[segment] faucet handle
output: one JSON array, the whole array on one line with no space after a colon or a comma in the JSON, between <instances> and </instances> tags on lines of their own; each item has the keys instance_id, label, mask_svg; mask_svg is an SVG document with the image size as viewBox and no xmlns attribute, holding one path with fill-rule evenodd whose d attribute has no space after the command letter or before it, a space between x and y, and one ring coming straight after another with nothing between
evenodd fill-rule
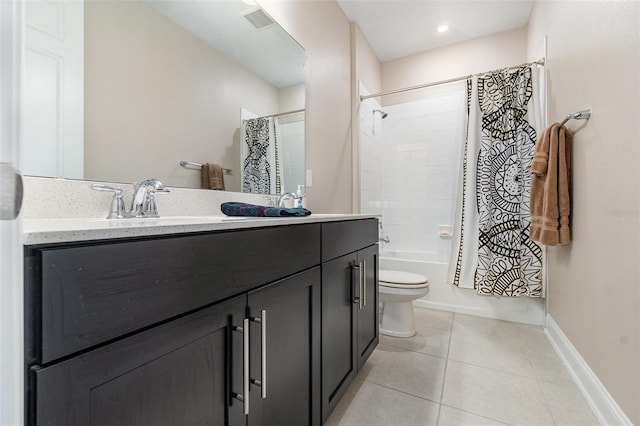
<instances>
[{"instance_id":1,"label":"faucet handle","mask_svg":"<svg viewBox=\"0 0 640 426\"><path fill-rule=\"evenodd\" d=\"M91 185L92 189L99 191L110 192L114 193L111 203L109 214L107 215L107 219L119 219L124 218L126 214L126 210L121 188L100 184L95 183Z\"/></svg>"},{"instance_id":2,"label":"faucet handle","mask_svg":"<svg viewBox=\"0 0 640 426\"><path fill-rule=\"evenodd\" d=\"M157 205L155 199L155 193L167 193L171 190L163 188L158 190L154 189L149 189L148 192L147 197L144 203L143 210L144 216L154 218L160 217L157 210Z\"/></svg>"}]
</instances>

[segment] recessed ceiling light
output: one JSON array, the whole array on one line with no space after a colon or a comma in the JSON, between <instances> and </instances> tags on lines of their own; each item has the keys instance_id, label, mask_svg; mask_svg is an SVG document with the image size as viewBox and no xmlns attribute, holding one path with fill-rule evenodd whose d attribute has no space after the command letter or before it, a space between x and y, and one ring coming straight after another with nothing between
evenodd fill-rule
<instances>
[{"instance_id":1,"label":"recessed ceiling light","mask_svg":"<svg viewBox=\"0 0 640 426\"><path fill-rule=\"evenodd\" d=\"M442 24L437 27L437 31L438 33L442 33L448 31L449 27L449 25L447 24Z\"/></svg>"}]
</instances>

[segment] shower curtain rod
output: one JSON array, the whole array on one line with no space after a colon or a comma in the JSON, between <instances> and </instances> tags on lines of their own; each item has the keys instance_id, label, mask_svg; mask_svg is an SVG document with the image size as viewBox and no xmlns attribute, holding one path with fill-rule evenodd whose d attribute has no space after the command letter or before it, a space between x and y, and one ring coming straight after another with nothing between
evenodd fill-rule
<instances>
[{"instance_id":1,"label":"shower curtain rod","mask_svg":"<svg viewBox=\"0 0 640 426\"><path fill-rule=\"evenodd\" d=\"M360 95L360 101L362 101L371 98L394 94L440 85L463 80L477 76L495 72L505 70L509 70L531 65L545 65L545 59L543 59L514 66L497 69L480 73L473 74L426 84L399 89L367 95Z\"/></svg>"},{"instance_id":2,"label":"shower curtain rod","mask_svg":"<svg viewBox=\"0 0 640 426\"><path fill-rule=\"evenodd\" d=\"M305 112L305 109L297 109L299 110L295 110L281 113L269 115L262 116L253 118L253 119L260 118L268 118L282 116L296 113ZM250 119L243 119L243 122L248 120Z\"/></svg>"}]
</instances>

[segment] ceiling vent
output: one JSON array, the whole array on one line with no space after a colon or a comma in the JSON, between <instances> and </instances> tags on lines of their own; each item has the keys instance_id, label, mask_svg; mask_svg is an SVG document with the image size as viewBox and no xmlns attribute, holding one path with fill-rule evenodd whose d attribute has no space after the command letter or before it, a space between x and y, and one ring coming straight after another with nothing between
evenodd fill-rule
<instances>
[{"instance_id":1,"label":"ceiling vent","mask_svg":"<svg viewBox=\"0 0 640 426\"><path fill-rule=\"evenodd\" d=\"M243 15L246 20L257 30L262 30L268 28L276 23L259 7L258 9L248 12Z\"/></svg>"}]
</instances>

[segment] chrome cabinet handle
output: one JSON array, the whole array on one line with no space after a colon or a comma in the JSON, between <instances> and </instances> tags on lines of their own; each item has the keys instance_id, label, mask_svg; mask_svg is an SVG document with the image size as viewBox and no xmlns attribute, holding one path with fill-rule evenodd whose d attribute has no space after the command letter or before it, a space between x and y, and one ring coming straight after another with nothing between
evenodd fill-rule
<instances>
[{"instance_id":1,"label":"chrome cabinet handle","mask_svg":"<svg viewBox=\"0 0 640 426\"><path fill-rule=\"evenodd\" d=\"M362 295L363 303L363 307L366 307L367 303L367 298L366 300L367 292L367 273L366 260L362 260L363 267L362 265L363 273L363 291Z\"/></svg>"},{"instance_id":2,"label":"chrome cabinet handle","mask_svg":"<svg viewBox=\"0 0 640 426\"><path fill-rule=\"evenodd\" d=\"M257 323L261 324L261 379L251 379L251 383L256 385L261 388L261 398L264 399L267 397L267 318L267 314L266 310L261 310L261 317L259 318L252 317L251 320Z\"/></svg>"},{"instance_id":3,"label":"chrome cabinet handle","mask_svg":"<svg viewBox=\"0 0 640 426\"><path fill-rule=\"evenodd\" d=\"M239 401L243 402L244 414L249 415L249 362L250 347L249 336L249 319L245 318L243 321L243 327L234 327L234 330L243 333L243 391L242 395L234 392L233 397Z\"/></svg>"},{"instance_id":4,"label":"chrome cabinet handle","mask_svg":"<svg viewBox=\"0 0 640 426\"><path fill-rule=\"evenodd\" d=\"M365 292L363 284L363 276L364 270L362 264L362 262L360 262L359 273L360 297L359 304L359 309L361 310L364 308Z\"/></svg>"},{"instance_id":5,"label":"chrome cabinet handle","mask_svg":"<svg viewBox=\"0 0 640 426\"><path fill-rule=\"evenodd\" d=\"M360 309L361 299L361 265L359 264L353 264L352 267L352 271L354 276L352 280L352 289L354 289L354 296L352 302L353 304L357 303ZM357 272L357 295L354 287L356 287L355 282L355 275Z\"/></svg>"}]
</instances>

